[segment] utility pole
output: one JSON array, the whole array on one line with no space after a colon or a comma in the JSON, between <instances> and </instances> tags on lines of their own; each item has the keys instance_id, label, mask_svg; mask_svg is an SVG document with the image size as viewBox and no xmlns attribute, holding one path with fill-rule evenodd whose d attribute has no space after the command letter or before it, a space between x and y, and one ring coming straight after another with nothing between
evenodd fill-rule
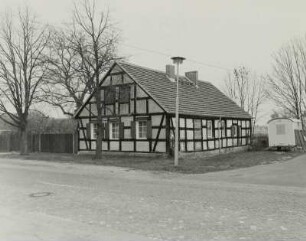
<instances>
[{"instance_id":1,"label":"utility pole","mask_svg":"<svg viewBox=\"0 0 306 241\"><path fill-rule=\"evenodd\" d=\"M174 162L174 166L178 166L179 150L179 64L182 64L185 59L186 58L180 57L172 57L173 63L177 65L176 70L177 68L176 80L177 84L176 99L176 114L175 112L176 119L175 124L176 122L175 129L175 149Z\"/></svg>"}]
</instances>

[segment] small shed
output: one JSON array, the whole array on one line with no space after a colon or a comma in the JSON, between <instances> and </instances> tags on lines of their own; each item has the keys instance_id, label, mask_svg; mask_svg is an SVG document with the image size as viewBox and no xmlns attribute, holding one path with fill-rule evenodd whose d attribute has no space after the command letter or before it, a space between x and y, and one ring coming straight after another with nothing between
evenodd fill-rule
<instances>
[{"instance_id":1,"label":"small shed","mask_svg":"<svg viewBox=\"0 0 306 241\"><path fill-rule=\"evenodd\" d=\"M268 131L269 143L269 147L273 147L292 146L300 146L299 136L296 135L300 135L298 134L302 132L302 124L300 120L291 118L275 118L268 121Z\"/></svg>"}]
</instances>

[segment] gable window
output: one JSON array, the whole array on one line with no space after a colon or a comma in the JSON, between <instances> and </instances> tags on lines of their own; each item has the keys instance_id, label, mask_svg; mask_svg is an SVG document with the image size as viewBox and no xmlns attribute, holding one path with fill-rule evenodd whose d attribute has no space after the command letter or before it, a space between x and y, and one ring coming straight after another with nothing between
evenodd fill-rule
<instances>
[{"instance_id":1,"label":"gable window","mask_svg":"<svg viewBox=\"0 0 306 241\"><path fill-rule=\"evenodd\" d=\"M207 120L207 136L208 138L212 138L213 137L213 133L212 135L213 131L212 124L212 120Z\"/></svg>"},{"instance_id":2,"label":"gable window","mask_svg":"<svg viewBox=\"0 0 306 241\"><path fill-rule=\"evenodd\" d=\"M119 122L111 122L110 125L110 139L117 140L115 139L119 139Z\"/></svg>"},{"instance_id":3,"label":"gable window","mask_svg":"<svg viewBox=\"0 0 306 241\"><path fill-rule=\"evenodd\" d=\"M122 103L129 103L130 99L130 94L131 90L130 89L130 85L122 85L124 86L120 86L119 95L119 102Z\"/></svg>"},{"instance_id":4,"label":"gable window","mask_svg":"<svg viewBox=\"0 0 306 241\"><path fill-rule=\"evenodd\" d=\"M139 120L141 121L137 121L136 126L136 133L137 139L146 139L147 137L147 121L145 120Z\"/></svg>"},{"instance_id":5,"label":"gable window","mask_svg":"<svg viewBox=\"0 0 306 241\"><path fill-rule=\"evenodd\" d=\"M114 104L116 100L116 87L110 86L112 87L109 87L105 88L104 94L105 96L104 95L105 100L105 104Z\"/></svg>"}]
</instances>

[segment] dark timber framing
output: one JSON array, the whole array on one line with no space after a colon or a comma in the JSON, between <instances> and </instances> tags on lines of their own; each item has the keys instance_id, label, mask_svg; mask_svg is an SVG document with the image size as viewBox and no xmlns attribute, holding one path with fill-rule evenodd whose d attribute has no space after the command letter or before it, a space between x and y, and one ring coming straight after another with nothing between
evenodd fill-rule
<instances>
[{"instance_id":1,"label":"dark timber framing","mask_svg":"<svg viewBox=\"0 0 306 241\"><path fill-rule=\"evenodd\" d=\"M100 83L99 90L101 92L103 113L103 127L102 150L105 151L171 153L173 147L174 129L174 113L168 113L129 73L115 63L106 74ZM251 127L251 118L235 118L223 116L219 117L214 116L186 115L181 114L179 124L180 152L200 152L248 145L250 143ZM78 147L79 151L95 151L96 141L94 137L94 124L97 119L95 102L92 94L74 117L78 120ZM139 124L140 120L145 120L147 133L145 138L139 136L140 129ZM107 93L115 96L113 101L106 101ZM208 135L208 121L211 121L211 136ZM118 128L119 135L114 138L114 131L118 131L115 129ZM112 131L113 123L119 123L114 129ZM128 100L120 98L127 97L123 95L128 95Z\"/></svg>"}]
</instances>

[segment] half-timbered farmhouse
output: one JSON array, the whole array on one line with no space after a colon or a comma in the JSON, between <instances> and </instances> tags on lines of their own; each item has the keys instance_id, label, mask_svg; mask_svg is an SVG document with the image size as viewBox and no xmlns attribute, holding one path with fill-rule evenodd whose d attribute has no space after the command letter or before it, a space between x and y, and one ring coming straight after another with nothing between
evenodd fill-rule
<instances>
[{"instance_id":1,"label":"half-timbered farmhouse","mask_svg":"<svg viewBox=\"0 0 306 241\"><path fill-rule=\"evenodd\" d=\"M127 152L171 153L174 144L175 106L176 86L174 65L167 65L165 72L151 69L124 62L115 62L101 81L100 90L103 104L102 105L103 118L102 122L103 134L102 151ZM179 130L180 152L204 152L227 148L227 150L248 145L250 141L251 127L251 116L240 108L220 91L211 83L197 80L199 74L195 71L185 73L185 76L180 76L180 125ZM97 122L95 101L93 94L82 107L76 112L75 117L78 121L78 151L94 151L96 147Z\"/></svg>"}]
</instances>

